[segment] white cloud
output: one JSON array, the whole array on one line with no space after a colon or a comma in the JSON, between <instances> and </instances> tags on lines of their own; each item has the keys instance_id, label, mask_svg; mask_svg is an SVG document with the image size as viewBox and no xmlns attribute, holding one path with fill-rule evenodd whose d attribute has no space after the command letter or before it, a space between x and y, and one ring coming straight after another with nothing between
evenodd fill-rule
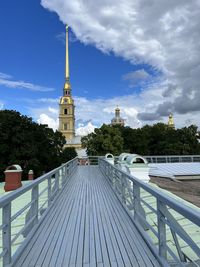
<instances>
[{"instance_id":1,"label":"white cloud","mask_svg":"<svg viewBox=\"0 0 200 267\"><path fill-rule=\"evenodd\" d=\"M58 104L59 102L59 98L41 98L37 100L38 102L47 103L51 103Z\"/></svg>"},{"instance_id":2,"label":"white cloud","mask_svg":"<svg viewBox=\"0 0 200 267\"><path fill-rule=\"evenodd\" d=\"M90 122L89 122L85 125L83 124L79 125L79 126L76 130L76 135L83 136L88 135L90 133L94 132L94 129L98 127L94 125Z\"/></svg>"},{"instance_id":3,"label":"white cloud","mask_svg":"<svg viewBox=\"0 0 200 267\"><path fill-rule=\"evenodd\" d=\"M61 32L56 35L56 39L63 43L65 45L66 36L65 32ZM76 36L73 34L74 33L70 31L69 34L69 42L72 43L76 42L77 40Z\"/></svg>"},{"instance_id":4,"label":"white cloud","mask_svg":"<svg viewBox=\"0 0 200 267\"><path fill-rule=\"evenodd\" d=\"M1 111L4 107L4 105L1 101L0 103L0 109Z\"/></svg>"},{"instance_id":5,"label":"white cloud","mask_svg":"<svg viewBox=\"0 0 200 267\"><path fill-rule=\"evenodd\" d=\"M46 114L42 113L41 115L40 113L38 120L37 118L37 122L41 124L45 124L49 126L48 127L53 129L55 131L58 127L58 119L56 119L56 120L50 117Z\"/></svg>"},{"instance_id":6,"label":"white cloud","mask_svg":"<svg viewBox=\"0 0 200 267\"><path fill-rule=\"evenodd\" d=\"M0 72L0 79L12 79L12 76L11 75Z\"/></svg>"},{"instance_id":7,"label":"white cloud","mask_svg":"<svg viewBox=\"0 0 200 267\"><path fill-rule=\"evenodd\" d=\"M52 113L58 115L58 109L50 107L47 109Z\"/></svg>"},{"instance_id":8,"label":"white cloud","mask_svg":"<svg viewBox=\"0 0 200 267\"><path fill-rule=\"evenodd\" d=\"M48 87L37 85L32 83L26 82L20 80L18 81L12 80L12 76L8 74L2 73L0 73L0 85L2 85L9 88L26 89L33 91L36 91L47 92L55 90L56 89Z\"/></svg>"},{"instance_id":9,"label":"white cloud","mask_svg":"<svg viewBox=\"0 0 200 267\"><path fill-rule=\"evenodd\" d=\"M134 71L124 74L122 77L123 80L129 81L130 85L130 87L138 86L138 84L140 84L144 86L147 81L150 82L153 78L148 72L143 69L138 70Z\"/></svg>"},{"instance_id":10,"label":"white cloud","mask_svg":"<svg viewBox=\"0 0 200 267\"><path fill-rule=\"evenodd\" d=\"M110 124L111 120L114 116L116 106L118 105L121 111L121 117L125 119L125 125L133 128L137 128L147 124L153 124L157 122L167 122L170 109L166 111L166 114L161 115L155 111L162 102L162 96L163 90L153 84L153 87L141 93L139 96L135 94L107 99L103 99L99 98L95 99L88 99L84 97L74 97L75 102L76 132L77 135L82 135L87 134L93 131L95 127L100 127L103 123ZM58 117L59 109L58 105L59 101L57 98L51 100L51 107L48 101L44 101L42 106L35 107L30 109L31 116L37 121L41 123L46 124L54 130L58 128ZM199 115L198 112L190 114L189 118L181 114L175 114L174 117L175 123L178 128L191 124L195 124L200 127ZM170 96L166 99L170 100Z\"/></svg>"},{"instance_id":11,"label":"white cloud","mask_svg":"<svg viewBox=\"0 0 200 267\"><path fill-rule=\"evenodd\" d=\"M52 11L56 12L63 23L68 23L72 28L77 38L85 44L92 44L105 53L111 52L128 60L132 63L146 63L163 74L160 84L159 98L156 94L154 99L148 99L145 105L139 107L146 113L157 115L158 119L163 113L168 103L171 110L177 114L181 114L188 113L188 117L195 116L195 112L200 110L200 97L199 82L200 60L199 54L200 46L199 38L200 32L200 4L199 0L162 0L158 1L154 0L104 0L88 1L76 0L72 1L58 0L42 0L41 2L44 7ZM151 89L148 93L154 88L150 85ZM144 98L144 94L140 97Z\"/></svg>"}]
</instances>

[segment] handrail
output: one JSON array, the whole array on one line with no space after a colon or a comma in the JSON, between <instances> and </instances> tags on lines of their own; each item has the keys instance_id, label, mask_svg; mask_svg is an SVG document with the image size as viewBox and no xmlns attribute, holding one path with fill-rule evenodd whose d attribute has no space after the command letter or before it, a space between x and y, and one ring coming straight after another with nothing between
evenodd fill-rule
<instances>
[{"instance_id":1,"label":"handrail","mask_svg":"<svg viewBox=\"0 0 200 267\"><path fill-rule=\"evenodd\" d=\"M77 161L77 158L75 158L56 168L47 173L32 181L31 183L19 188L14 191L9 193L9 194L4 196L0 198L0 208L2 208L6 203L11 201L23 194L35 186L39 184L45 180L49 177L50 177L60 170L64 168L64 167L68 165L76 159Z\"/></svg>"},{"instance_id":2,"label":"handrail","mask_svg":"<svg viewBox=\"0 0 200 267\"><path fill-rule=\"evenodd\" d=\"M142 235L163 266L169 266L169 264L178 264L178 266L185 266L186 262L192 262L196 266L200 266L197 262L200 258L200 241L198 245L183 228L177 220L175 215L177 214L181 215L186 220L190 221L190 224L195 226L198 234L200 230L200 211L191 208L171 197L154 187L145 183L125 172L103 159L99 159L99 168L104 175L109 181L118 197L128 212ZM196 256L192 260L181 247L180 242L185 243L188 247ZM150 208L149 203L142 198L148 194L154 201ZM169 230L174 245L170 247L167 241L167 232L169 235ZM155 217L155 221L153 226L149 222L150 217L148 216Z\"/></svg>"},{"instance_id":3,"label":"handrail","mask_svg":"<svg viewBox=\"0 0 200 267\"><path fill-rule=\"evenodd\" d=\"M0 252L0 259L4 258L3 259L3 267L11 264L12 265L21 254L26 242L31 238L31 235L47 213L48 211L59 196L58 192L63 189L66 183L76 169L78 165L78 158L75 158L55 169L47 173L32 181L28 184L0 198L0 209L2 209L2 221L0 227L1 232L2 230L2 249ZM14 204L14 200L29 192L31 193L29 199L26 199L26 204L17 211L12 209ZM17 227L18 232L14 234L14 225L16 228L16 222L13 226L12 223L19 217L24 220L24 224L20 223ZM23 239L21 243L16 245L14 244L20 236L22 240ZM44 182L46 183L46 187L44 189Z\"/></svg>"},{"instance_id":4,"label":"handrail","mask_svg":"<svg viewBox=\"0 0 200 267\"><path fill-rule=\"evenodd\" d=\"M148 161L150 163L177 163L196 162L200 162L200 155L148 155L144 156Z\"/></svg>"},{"instance_id":5,"label":"handrail","mask_svg":"<svg viewBox=\"0 0 200 267\"><path fill-rule=\"evenodd\" d=\"M104 156L86 156L84 157L79 157L78 159L79 165L98 165L98 158L100 157L104 158Z\"/></svg>"}]
</instances>

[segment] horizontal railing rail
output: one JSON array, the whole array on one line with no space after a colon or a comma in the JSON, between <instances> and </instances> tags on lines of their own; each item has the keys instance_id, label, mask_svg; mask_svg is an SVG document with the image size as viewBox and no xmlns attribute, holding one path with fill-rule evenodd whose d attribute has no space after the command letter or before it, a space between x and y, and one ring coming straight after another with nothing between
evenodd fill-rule
<instances>
[{"instance_id":1,"label":"horizontal railing rail","mask_svg":"<svg viewBox=\"0 0 200 267\"><path fill-rule=\"evenodd\" d=\"M200 162L200 155L171 155L151 156L146 155L145 157L149 163L176 163L193 162Z\"/></svg>"},{"instance_id":2,"label":"horizontal railing rail","mask_svg":"<svg viewBox=\"0 0 200 267\"><path fill-rule=\"evenodd\" d=\"M141 181L116 167L100 157L99 162L99 168L112 186L116 194L133 220L135 224L153 252L159 260L162 266L188 266L200 266L199 260L200 258L200 212L198 208L192 208L186 205L174 198L162 192L163 191L156 188ZM195 231L195 240L190 235L190 233L183 228L192 226ZM180 223L184 221L184 226Z\"/></svg>"},{"instance_id":3,"label":"horizontal railing rail","mask_svg":"<svg viewBox=\"0 0 200 267\"><path fill-rule=\"evenodd\" d=\"M0 226L2 240L0 254L1 266L12 266L13 262L15 262L20 255L26 243L31 237L31 235L47 213L59 195L59 191L61 191L77 167L78 163L78 158L74 159L30 182L26 185L0 198L0 207L2 215Z\"/></svg>"},{"instance_id":4,"label":"horizontal railing rail","mask_svg":"<svg viewBox=\"0 0 200 267\"><path fill-rule=\"evenodd\" d=\"M88 156L84 157L78 158L78 161L79 165L98 165L98 160L99 156ZM104 156L101 157L100 155L100 158L104 158Z\"/></svg>"}]
</instances>

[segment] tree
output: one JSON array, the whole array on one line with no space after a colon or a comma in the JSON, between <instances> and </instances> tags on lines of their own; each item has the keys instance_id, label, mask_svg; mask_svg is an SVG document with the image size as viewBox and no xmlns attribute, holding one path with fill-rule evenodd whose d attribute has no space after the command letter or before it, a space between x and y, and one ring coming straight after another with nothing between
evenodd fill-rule
<instances>
[{"instance_id":1,"label":"tree","mask_svg":"<svg viewBox=\"0 0 200 267\"><path fill-rule=\"evenodd\" d=\"M45 171L46 172L60 165L62 161L62 154L63 146L65 143L65 139L63 135L58 131L54 132L53 130L49 128L44 125L40 125L36 123L30 118L26 116L21 115L19 112L10 110L2 110L0 113L0 175L1 181L4 177L3 172L7 166L14 164L18 164L22 166L24 178L27 178L27 174L30 169L33 169L36 177L40 175Z\"/></svg>"},{"instance_id":2,"label":"tree","mask_svg":"<svg viewBox=\"0 0 200 267\"><path fill-rule=\"evenodd\" d=\"M64 163L78 156L78 155L74 147L67 147L63 150L62 157L62 162Z\"/></svg>"},{"instance_id":3,"label":"tree","mask_svg":"<svg viewBox=\"0 0 200 267\"><path fill-rule=\"evenodd\" d=\"M200 154L199 134L197 126L193 125L181 129L177 129L169 128L166 124L162 123L157 123L152 126L146 125L141 128L135 129L128 127L118 126L120 125L112 126L104 125L99 129L95 129L95 132L83 138L82 139L83 146L87 148L87 153L91 155L104 155L108 152L118 155L122 152L134 153L144 155L177 155ZM114 140L112 134L115 133L121 138L118 141L118 137Z\"/></svg>"},{"instance_id":4,"label":"tree","mask_svg":"<svg viewBox=\"0 0 200 267\"><path fill-rule=\"evenodd\" d=\"M111 153L115 155L118 155L123 152L123 139L120 131L118 128L108 125L103 124L100 128L96 128L93 133L90 134L84 137L82 137L81 141L84 148L87 148L87 154L90 155L104 155L107 153Z\"/></svg>"}]
</instances>

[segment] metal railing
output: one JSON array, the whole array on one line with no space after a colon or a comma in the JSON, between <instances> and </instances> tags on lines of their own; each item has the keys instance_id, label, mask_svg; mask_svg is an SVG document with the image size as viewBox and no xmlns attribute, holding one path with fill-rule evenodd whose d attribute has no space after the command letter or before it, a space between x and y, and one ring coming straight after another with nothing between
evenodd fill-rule
<instances>
[{"instance_id":1,"label":"metal railing","mask_svg":"<svg viewBox=\"0 0 200 267\"><path fill-rule=\"evenodd\" d=\"M99 157L101 158L105 158L102 156L103 157L99 156L88 156L86 157L78 158L78 161L79 165L98 165L98 159Z\"/></svg>"},{"instance_id":2,"label":"metal railing","mask_svg":"<svg viewBox=\"0 0 200 267\"><path fill-rule=\"evenodd\" d=\"M150 163L176 163L193 162L200 162L200 155L165 155L161 156L144 156L148 161Z\"/></svg>"},{"instance_id":3,"label":"metal railing","mask_svg":"<svg viewBox=\"0 0 200 267\"><path fill-rule=\"evenodd\" d=\"M11 265L15 262L30 239L32 235L52 206L58 197L60 192L63 188L77 167L78 163L78 157L68 162L33 181L31 181L26 185L0 198L0 207L2 214L0 225L0 229L2 233L2 241L0 255L1 262L0 264L4 266Z\"/></svg>"},{"instance_id":4,"label":"metal railing","mask_svg":"<svg viewBox=\"0 0 200 267\"><path fill-rule=\"evenodd\" d=\"M149 247L160 262L162 266L189 266L200 266L200 213L198 208L196 209L191 208L180 202L175 198L171 197L154 187L143 182L114 166L103 159L99 159L99 168L112 186L116 194L127 211ZM196 230L195 240L190 235L184 228L184 226L187 230L190 225ZM179 222L184 221L184 225Z\"/></svg>"}]
</instances>

